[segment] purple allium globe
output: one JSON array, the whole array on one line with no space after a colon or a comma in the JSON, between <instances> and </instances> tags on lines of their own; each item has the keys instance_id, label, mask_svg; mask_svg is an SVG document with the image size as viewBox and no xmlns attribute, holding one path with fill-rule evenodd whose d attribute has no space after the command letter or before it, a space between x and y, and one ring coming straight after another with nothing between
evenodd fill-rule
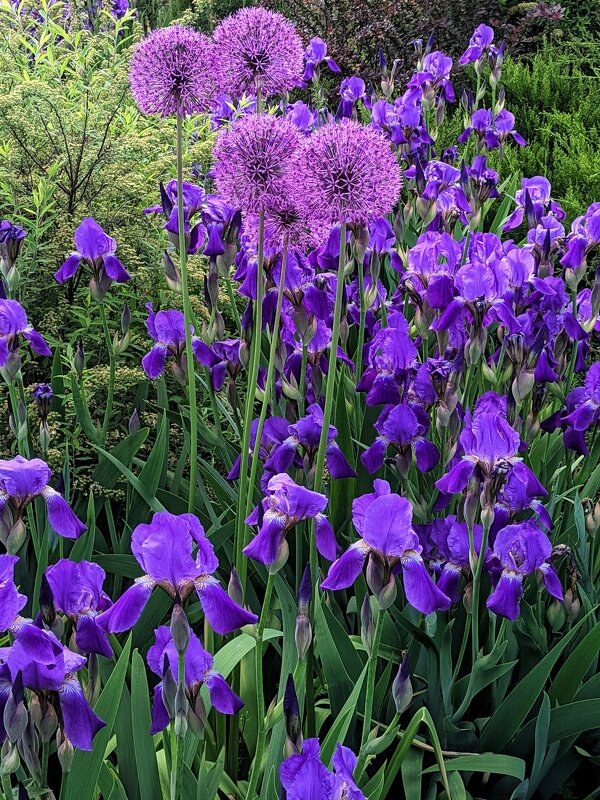
<instances>
[{"instance_id":1,"label":"purple allium globe","mask_svg":"<svg viewBox=\"0 0 600 800\"><path fill-rule=\"evenodd\" d=\"M280 253L284 245L296 252L306 254L326 241L329 231L328 226L320 221L306 217L300 203L291 198L284 198L281 203L270 209L265 213L264 234L264 245L265 253L269 256ZM259 219L257 215L249 215L244 224L244 232L246 240L252 248L257 249L258 245Z\"/></svg>"},{"instance_id":2,"label":"purple allium globe","mask_svg":"<svg viewBox=\"0 0 600 800\"><path fill-rule=\"evenodd\" d=\"M215 67L218 77L219 92L239 98L244 93L255 95L259 90L264 97L288 91L299 84L304 70L302 42L294 26L283 15L258 7L243 8L220 22L213 34L215 45Z\"/></svg>"},{"instance_id":3,"label":"purple allium globe","mask_svg":"<svg viewBox=\"0 0 600 800\"><path fill-rule=\"evenodd\" d=\"M212 59L212 44L207 37L187 27L177 25L156 30L140 42L135 49L130 66L130 86L135 101L144 114L165 117L176 115L187 116L210 109L210 79Z\"/></svg>"},{"instance_id":4,"label":"purple allium globe","mask_svg":"<svg viewBox=\"0 0 600 800\"><path fill-rule=\"evenodd\" d=\"M300 145L300 134L295 125L286 119L264 114L241 117L228 129L221 131L214 148L215 164L214 173L219 193L229 205L241 209L244 213L257 214L279 207L282 201L292 190L291 170L293 159Z\"/></svg>"},{"instance_id":5,"label":"purple allium globe","mask_svg":"<svg viewBox=\"0 0 600 800\"><path fill-rule=\"evenodd\" d=\"M297 183L301 190L307 216L318 218L330 223L364 224L391 211L398 198L401 186L401 176L398 162L387 141L376 131L351 120L345 120L340 123L331 123L324 125L307 138L303 139L296 166Z\"/></svg>"}]
</instances>

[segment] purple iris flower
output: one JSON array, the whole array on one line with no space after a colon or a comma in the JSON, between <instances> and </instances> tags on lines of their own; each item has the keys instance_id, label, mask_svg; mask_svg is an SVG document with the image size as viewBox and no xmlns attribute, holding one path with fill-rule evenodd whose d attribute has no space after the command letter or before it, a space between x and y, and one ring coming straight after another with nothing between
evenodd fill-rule
<instances>
[{"instance_id":1,"label":"purple iris flower","mask_svg":"<svg viewBox=\"0 0 600 800\"><path fill-rule=\"evenodd\" d=\"M371 590L377 597L381 608L386 608L394 602L396 594L395 575L402 571L406 600L418 610L426 614L449 608L450 600L435 585L426 569L421 556L422 548L417 535L412 527L412 506L406 498L391 493L389 482L382 480L374 480L374 493L363 495L353 501L353 524L362 539L355 543L331 565L326 580L321 583L321 588L334 590L350 587L361 572L367 559L366 579Z\"/></svg>"},{"instance_id":2,"label":"purple iris flower","mask_svg":"<svg viewBox=\"0 0 600 800\"><path fill-rule=\"evenodd\" d=\"M471 125L466 128L462 134L460 134L457 140L459 144L466 143L474 131L478 141L478 148L481 148L485 143L486 132L491 129L493 120L492 110L482 108L474 112L471 117Z\"/></svg>"},{"instance_id":3,"label":"purple iris flower","mask_svg":"<svg viewBox=\"0 0 600 800\"><path fill-rule=\"evenodd\" d=\"M23 517L26 506L39 496L45 500L49 524L59 536L73 539L77 538L86 530L86 526L79 520L61 494L48 485L52 474L47 464L40 459L28 460L19 455L10 460L0 460L0 506L1 520L0 531L8 530L8 536L15 532L16 525L22 527L21 544L24 536L24 526Z\"/></svg>"},{"instance_id":4,"label":"purple iris flower","mask_svg":"<svg viewBox=\"0 0 600 800\"><path fill-rule=\"evenodd\" d=\"M480 24L473 33L469 42L469 45L458 61L459 65L465 65L469 63L478 61L489 49L493 42L494 38L494 30L489 26L484 24Z\"/></svg>"},{"instance_id":5,"label":"purple iris flower","mask_svg":"<svg viewBox=\"0 0 600 800\"><path fill-rule=\"evenodd\" d=\"M0 368L4 371L7 378L12 381L20 368L19 337L23 337L30 345L33 351L39 355L51 357L52 353L44 338L29 324L24 308L15 300L9 299L0 299Z\"/></svg>"},{"instance_id":6,"label":"purple iris flower","mask_svg":"<svg viewBox=\"0 0 600 800\"><path fill-rule=\"evenodd\" d=\"M505 140L511 135L516 144L520 146L526 146L527 142L515 129L515 117L509 110L504 109L494 116L492 129L486 135L486 143L489 148L501 147Z\"/></svg>"},{"instance_id":7,"label":"purple iris flower","mask_svg":"<svg viewBox=\"0 0 600 800\"><path fill-rule=\"evenodd\" d=\"M514 621L519 617L520 603L523 592L523 579L538 569L546 588L551 595L562 602L564 596L561 584L555 569L549 561L552 553L552 545L546 534L542 532L534 522L528 521L521 523L507 526L496 535L493 547L493 552L501 574L492 593L487 600L487 607L495 613Z\"/></svg>"},{"instance_id":8,"label":"purple iris flower","mask_svg":"<svg viewBox=\"0 0 600 800\"><path fill-rule=\"evenodd\" d=\"M92 710L85 698L82 687L75 673L83 667L87 659L63 646L51 631L41 629L32 624L27 624L19 628L13 645L9 648L5 649L0 657L7 667L12 682L16 681L20 672L24 686L30 689L42 698L44 704L58 702L60 707L57 711L64 734L77 749L92 751L92 738L105 724Z\"/></svg>"},{"instance_id":9,"label":"purple iris flower","mask_svg":"<svg viewBox=\"0 0 600 800\"><path fill-rule=\"evenodd\" d=\"M327 45L321 38L316 37L311 40L304 54L305 66L305 70L302 80L307 81L315 79L318 80L320 72L320 64L325 63L332 72L337 73L341 70L333 59L327 55Z\"/></svg>"},{"instance_id":10,"label":"purple iris flower","mask_svg":"<svg viewBox=\"0 0 600 800\"><path fill-rule=\"evenodd\" d=\"M366 401L369 406L381 404L398 404L410 373L415 366L418 352L410 336L408 323L400 312L396 312L388 316L388 327L380 329L374 336L369 347L367 359L368 366L356 388L360 392L367 392Z\"/></svg>"},{"instance_id":11,"label":"purple iris flower","mask_svg":"<svg viewBox=\"0 0 600 800\"><path fill-rule=\"evenodd\" d=\"M21 227L6 219L0 221L0 266L4 275L8 278L18 256L24 240L26 236L26 231Z\"/></svg>"},{"instance_id":12,"label":"purple iris flower","mask_svg":"<svg viewBox=\"0 0 600 800\"><path fill-rule=\"evenodd\" d=\"M187 714L194 715L203 725L206 715L204 704L199 692L203 684L207 687L212 705L220 712L231 715L237 713L245 704L232 690L221 675L213 669L214 660L211 654L205 650L197 636L191 630L188 644L185 653L185 689L189 705ZM160 626L155 632L156 641L147 654L147 664L155 674L162 678L167 663L175 682L178 676L178 655L169 626ZM162 680L154 689L151 735L163 730L169 725L170 715L163 698L163 684Z\"/></svg>"},{"instance_id":13,"label":"purple iris flower","mask_svg":"<svg viewBox=\"0 0 600 800\"><path fill-rule=\"evenodd\" d=\"M397 452L393 460L402 476L407 477L414 455L417 468L424 473L434 468L439 463L439 452L436 446L426 438L430 426L429 416L422 406L415 404L402 403L398 405L386 407L379 417L374 426L379 435L368 449L361 454L361 461L367 470L372 474L382 467L389 447L391 447Z\"/></svg>"},{"instance_id":14,"label":"purple iris flower","mask_svg":"<svg viewBox=\"0 0 600 800\"><path fill-rule=\"evenodd\" d=\"M323 422L323 411L320 405L314 403L308 407L306 416L293 425L289 426L289 436L278 445L273 448L265 464L265 469L278 473L282 473L288 470L294 462L299 447L303 450L305 471L309 473L313 466L319 445ZM337 429L330 424L328 431L326 450L326 464L332 478L336 479L357 477L357 473L352 468L335 440L338 434Z\"/></svg>"},{"instance_id":15,"label":"purple iris flower","mask_svg":"<svg viewBox=\"0 0 600 800\"><path fill-rule=\"evenodd\" d=\"M90 292L96 300L101 301L110 287L113 280L119 283L126 283L131 277L122 264L115 255L117 244L115 240L106 234L98 223L93 218L85 218L75 232L74 237L76 252L71 254L54 276L58 283L62 284L74 277L82 265L88 266L93 274L90 283Z\"/></svg>"},{"instance_id":16,"label":"purple iris flower","mask_svg":"<svg viewBox=\"0 0 600 800\"><path fill-rule=\"evenodd\" d=\"M592 425L600 420L600 361L592 364L587 373L582 387L578 387L571 392L570 399L575 410L563 417L562 421L578 432L587 431Z\"/></svg>"},{"instance_id":17,"label":"purple iris flower","mask_svg":"<svg viewBox=\"0 0 600 800\"><path fill-rule=\"evenodd\" d=\"M503 226L503 231L512 230L520 226L525 218L529 228L535 227L547 213L551 213L559 220L565 219L565 213L560 206L551 199L551 184L545 177L535 176L529 179L523 178L521 182L521 189L514 194L517 206Z\"/></svg>"},{"instance_id":18,"label":"purple iris flower","mask_svg":"<svg viewBox=\"0 0 600 800\"><path fill-rule=\"evenodd\" d=\"M98 565L87 561L75 562L66 559L62 559L46 570L46 577L51 590L54 609L65 614L75 628L75 644L81 653L97 653L111 659L113 652L106 633L96 625L97 615L106 610L112 605L109 597L102 589L105 576L104 570Z\"/></svg>"},{"instance_id":19,"label":"purple iris flower","mask_svg":"<svg viewBox=\"0 0 600 800\"><path fill-rule=\"evenodd\" d=\"M561 265L579 272L583 272L586 265L586 259L590 252L600 244L600 204L596 203L590 207L585 215L574 220L567 241L566 253L560 261Z\"/></svg>"},{"instance_id":20,"label":"purple iris flower","mask_svg":"<svg viewBox=\"0 0 600 800\"><path fill-rule=\"evenodd\" d=\"M365 796L355 783L353 775L357 762L356 755L348 748L338 744L332 758L332 762L335 772L330 772L321 761L319 739L310 738L303 741L301 753L295 753L288 757L280 766L280 779L285 792L286 800L358 800L366 800Z\"/></svg>"},{"instance_id":21,"label":"purple iris flower","mask_svg":"<svg viewBox=\"0 0 600 800\"><path fill-rule=\"evenodd\" d=\"M132 533L131 550L145 574L134 582L112 606L97 617L96 621L102 630L114 633L125 631L133 627L138 620L155 587L160 587L177 603L181 604L195 591L209 623L218 634L227 634L247 624L253 624L258 620L255 615L238 606L225 592L213 574L219 566L213 548L197 518L192 514L174 515L164 511L154 514L151 523L138 525Z\"/></svg>"},{"instance_id":22,"label":"purple iris flower","mask_svg":"<svg viewBox=\"0 0 600 800\"><path fill-rule=\"evenodd\" d=\"M259 448L259 457L263 463L267 461L272 450L279 445L287 438L289 429L289 421L282 417L273 416L266 419L263 426ZM250 444L248 458L250 459L256 446L256 436L259 422L258 417L252 421L250 432ZM226 479L232 481L238 479L240 474L241 454L236 460ZM268 481L277 473L265 468L261 480L261 488L266 492ZM295 464L299 468L303 465L299 462Z\"/></svg>"},{"instance_id":23,"label":"purple iris flower","mask_svg":"<svg viewBox=\"0 0 600 800\"><path fill-rule=\"evenodd\" d=\"M19 593L14 581L14 567L18 560L18 556L6 555L0 555L0 631L5 632L12 628L18 614L27 603L27 597Z\"/></svg>"},{"instance_id":24,"label":"purple iris flower","mask_svg":"<svg viewBox=\"0 0 600 800\"><path fill-rule=\"evenodd\" d=\"M472 418L467 413L465 427L459 437L459 442L463 450L463 455L445 476L439 479L435 484L439 491L449 495L460 492L466 487L472 477L476 476L484 485L485 503L493 504L501 487L511 471L515 471L527 484L534 495L545 494L545 490L530 469L518 455L520 448L520 435L511 427L499 406L490 410L483 406L484 410L476 409Z\"/></svg>"},{"instance_id":25,"label":"purple iris flower","mask_svg":"<svg viewBox=\"0 0 600 800\"><path fill-rule=\"evenodd\" d=\"M448 103L453 103L455 99L455 93L450 78L453 63L451 58L440 51L433 51L424 56L421 70L415 73L407 83L409 97L414 101L421 99L432 108L435 101L435 97L439 89L443 91L445 99Z\"/></svg>"},{"instance_id":26,"label":"purple iris flower","mask_svg":"<svg viewBox=\"0 0 600 800\"><path fill-rule=\"evenodd\" d=\"M357 102L365 97L365 82L360 78L356 76L352 76L343 80L340 87L340 95L341 97L340 110L341 117L352 118L356 115L355 108Z\"/></svg>"},{"instance_id":27,"label":"purple iris flower","mask_svg":"<svg viewBox=\"0 0 600 800\"><path fill-rule=\"evenodd\" d=\"M287 560L289 548L286 538L288 532L301 521L308 519L314 519L315 537L318 552L332 562L336 558L338 547L331 525L323 513L328 499L323 495L296 484L294 480L286 474L279 474L270 479L267 488L267 495L246 520L247 525L260 525L260 530L243 552L247 556L265 565L276 565L280 568Z\"/></svg>"},{"instance_id":28,"label":"purple iris flower","mask_svg":"<svg viewBox=\"0 0 600 800\"><path fill-rule=\"evenodd\" d=\"M455 295L454 284L454 277L460 265L464 248L447 233L430 232L422 233L408 253L408 266L403 276L403 284L425 318L427 327L433 318L430 309L444 309L450 304Z\"/></svg>"},{"instance_id":29,"label":"purple iris flower","mask_svg":"<svg viewBox=\"0 0 600 800\"><path fill-rule=\"evenodd\" d=\"M183 312L174 309L155 312L150 302L146 306L148 313L146 324L148 334L156 343L148 353L142 358L142 367L151 380L161 376L165 368L167 357L171 358L171 365L176 379L185 386L187 379L185 356L185 325ZM192 348L197 361L210 367L213 360L213 355L207 345L195 336L192 327Z\"/></svg>"}]
</instances>

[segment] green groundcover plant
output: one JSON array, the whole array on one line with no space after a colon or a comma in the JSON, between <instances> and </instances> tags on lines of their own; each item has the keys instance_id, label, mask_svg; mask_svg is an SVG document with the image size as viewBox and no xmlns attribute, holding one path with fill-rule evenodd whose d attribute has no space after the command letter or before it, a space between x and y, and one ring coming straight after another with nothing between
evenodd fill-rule
<instances>
[{"instance_id":1,"label":"green groundcover plant","mask_svg":"<svg viewBox=\"0 0 600 800\"><path fill-rule=\"evenodd\" d=\"M0 462L0 781L5 798L381 800L388 798L590 798L597 797L600 717L598 586L600 363L596 359L600 306L600 204L563 209L544 175L520 172L528 138L507 104L502 72L505 48L489 25L478 25L457 62L417 40L413 75L404 83L383 57L376 90L357 75L345 77L319 37L305 43L285 16L252 6L223 19L209 35L178 23L143 36L133 11L118 3L80 7L55 2L33 8L2 0L2 119L0 368L4 389L4 457ZM341 79L337 106L326 107L323 77Z\"/></svg>"}]
</instances>

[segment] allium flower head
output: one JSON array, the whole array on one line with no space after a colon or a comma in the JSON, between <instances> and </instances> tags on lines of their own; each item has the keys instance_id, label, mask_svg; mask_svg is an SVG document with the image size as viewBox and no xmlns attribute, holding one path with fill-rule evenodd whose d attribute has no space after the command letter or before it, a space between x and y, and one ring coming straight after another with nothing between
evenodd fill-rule
<instances>
[{"instance_id":1,"label":"allium flower head","mask_svg":"<svg viewBox=\"0 0 600 800\"><path fill-rule=\"evenodd\" d=\"M212 58L211 58L212 45L207 37L187 27L176 25L156 30L137 45L132 58L130 69L130 87L136 103L144 114L166 117L174 115L185 116L209 110L210 104L209 90Z\"/></svg>"},{"instance_id":2,"label":"allium flower head","mask_svg":"<svg viewBox=\"0 0 600 800\"><path fill-rule=\"evenodd\" d=\"M242 8L236 13L222 20L213 33L215 45L215 66L218 72L219 91L237 97L245 93L255 95L258 89L266 97L287 91L300 84L303 71L303 48L301 40L293 25L283 15L258 7Z\"/></svg>"},{"instance_id":3,"label":"allium flower head","mask_svg":"<svg viewBox=\"0 0 600 800\"><path fill-rule=\"evenodd\" d=\"M300 145L300 135L296 126L288 120L264 114L241 117L231 127L220 134L215 145L214 153L216 162L214 172L219 192L230 205L241 208L243 212L257 214L280 206L281 202L291 191L291 175L293 158Z\"/></svg>"},{"instance_id":4,"label":"allium flower head","mask_svg":"<svg viewBox=\"0 0 600 800\"><path fill-rule=\"evenodd\" d=\"M398 197L402 185L399 166L388 142L376 131L351 120L345 120L338 124L332 123L324 125L304 141L298 159L297 175L309 216L321 218L329 223L351 223L364 224L391 211Z\"/></svg>"}]
</instances>

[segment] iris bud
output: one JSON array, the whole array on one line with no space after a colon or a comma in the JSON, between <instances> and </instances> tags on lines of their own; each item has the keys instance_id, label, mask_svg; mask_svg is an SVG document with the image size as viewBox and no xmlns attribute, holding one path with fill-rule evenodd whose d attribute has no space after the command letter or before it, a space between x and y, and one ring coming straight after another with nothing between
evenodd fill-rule
<instances>
[{"instance_id":1,"label":"iris bud","mask_svg":"<svg viewBox=\"0 0 600 800\"><path fill-rule=\"evenodd\" d=\"M57 733L56 741L57 743L57 754L62 771L64 773L70 772L74 756L74 748L70 741L69 741L59 729Z\"/></svg>"},{"instance_id":2,"label":"iris bud","mask_svg":"<svg viewBox=\"0 0 600 800\"><path fill-rule=\"evenodd\" d=\"M365 594L361 608L361 639L366 651L370 656L375 630L369 594Z\"/></svg>"},{"instance_id":3,"label":"iris bud","mask_svg":"<svg viewBox=\"0 0 600 800\"><path fill-rule=\"evenodd\" d=\"M171 617L171 636L179 657L185 655L190 639L190 626L186 615L181 605L178 603L174 605Z\"/></svg>"},{"instance_id":4,"label":"iris bud","mask_svg":"<svg viewBox=\"0 0 600 800\"><path fill-rule=\"evenodd\" d=\"M285 751L286 757L295 754L301 753L303 741L299 706L292 675L289 673L286 685L283 701L284 716L286 733Z\"/></svg>"},{"instance_id":5,"label":"iris bud","mask_svg":"<svg viewBox=\"0 0 600 800\"><path fill-rule=\"evenodd\" d=\"M4 775L9 775L17 771L20 765L20 760L18 751L16 746L7 738L3 744L0 753L0 773Z\"/></svg>"},{"instance_id":6,"label":"iris bud","mask_svg":"<svg viewBox=\"0 0 600 800\"><path fill-rule=\"evenodd\" d=\"M414 692L410 677L408 656L406 650L402 655L400 666L392 685L392 694L396 709L397 714L401 715L410 705L414 696Z\"/></svg>"}]
</instances>

